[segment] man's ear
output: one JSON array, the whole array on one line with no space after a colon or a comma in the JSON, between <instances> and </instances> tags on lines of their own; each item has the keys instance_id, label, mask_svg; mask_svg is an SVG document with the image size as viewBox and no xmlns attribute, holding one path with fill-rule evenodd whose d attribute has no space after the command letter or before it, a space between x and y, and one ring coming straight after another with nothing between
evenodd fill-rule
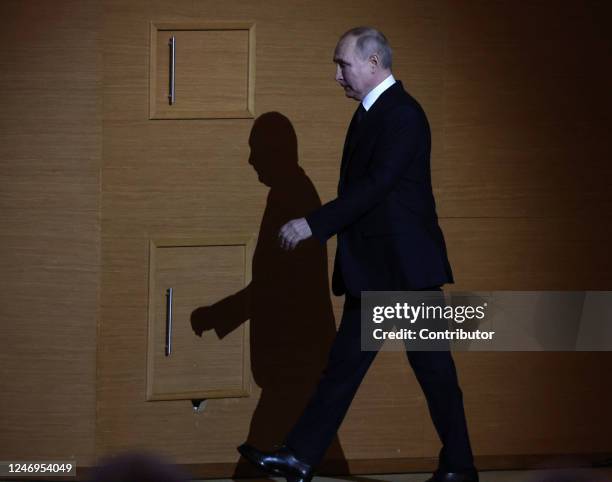
<instances>
[{"instance_id":1,"label":"man's ear","mask_svg":"<svg viewBox=\"0 0 612 482\"><path fill-rule=\"evenodd\" d=\"M380 66L380 61L379 56L376 52L375 54L370 55L369 59L368 59L373 70L372 71L373 73L375 68L379 68Z\"/></svg>"}]
</instances>

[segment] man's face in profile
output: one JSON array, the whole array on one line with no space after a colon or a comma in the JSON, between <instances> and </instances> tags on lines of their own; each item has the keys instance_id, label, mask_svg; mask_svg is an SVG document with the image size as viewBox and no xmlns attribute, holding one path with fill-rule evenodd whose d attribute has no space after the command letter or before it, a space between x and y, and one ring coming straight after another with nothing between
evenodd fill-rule
<instances>
[{"instance_id":1,"label":"man's face in profile","mask_svg":"<svg viewBox=\"0 0 612 482\"><path fill-rule=\"evenodd\" d=\"M371 64L369 59L361 59L356 50L356 44L357 38L352 35L341 40L336 47L334 54L334 62L336 65L336 80L344 90L347 97L361 101L370 90L370 84L372 76Z\"/></svg>"}]
</instances>

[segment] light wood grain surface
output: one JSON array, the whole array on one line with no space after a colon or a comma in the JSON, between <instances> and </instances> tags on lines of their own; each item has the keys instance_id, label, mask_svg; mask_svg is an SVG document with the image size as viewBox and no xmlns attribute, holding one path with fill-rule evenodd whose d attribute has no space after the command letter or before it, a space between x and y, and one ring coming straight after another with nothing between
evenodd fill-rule
<instances>
[{"instance_id":1,"label":"light wood grain surface","mask_svg":"<svg viewBox=\"0 0 612 482\"><path fill-rule=\"evenodd\" d=\"M278 355L282 342L256 344L253 388L250 398L210 400L203 413L194 414L189 400L146 402L149 242L157 237L259 236L298 208L299 189L279 203L260 180L250 147L254 119L149 120L150 23L201 21L255 25L254 64L247 74L257 81L247 106L256 117L274 111L286 116L295 132L298 161L323 203L335 197L344 131L356 106L334 82L333 48L339 35L353 25L372 24L386 32L394 49L394 72L426 110L432 129L432 180L458 290L554 290L611 289L612 267L609 256L612 170L609 163L610 70L606 63L611 36L603 21L611 12L606 2L483 2L413 1L351 2L140 0L3 1L2 17L12 20L2 29L0 59L3 108L0 114L0 179L2 298L0 334L7 343L0 356L2 378L0 444L3 458L74 456L85 464L106 453L132 448L152 449L197 468L197 474L230 475L238 456L234 447L250 436L278 442L296 414L324 360L320 351ZM609 453L611 391L605 381L612 363L609 353L458 353L456 357L477 462L507 467L549 453ZM348 460L355 471L431 468L439 448L420 389L401 353L380 353L363 383L328 459ZM331 276L335 240L329 241L326 254L307 246L303 258L278 264L265 243L252 276L264 282L258 319L296 327L286 332L291 338L313 318L324 349L342 309L341 299L332 299L320 274ZM288 267L314 272L319 303L303 304L291 287ZM262 367L287 375L282 356L301 356L302 377L270 381ZM266 138L276 166L285 159L277 148L289 138L280 132ZM283 397L293 399L292 409L273 423Z\"/></svg>"},{"instance_id":2,"label":"light wood grain surface","mask_svg":"<svg viewBox=\"0 0 612 482\"><path fill-rule=\"evenodd\" d=\"M6 460L42 460L73 459L79 464L93 464L95 428L96 327L98 318L100 223L99 191L102 135L100 83L101 75L99 33L100 3L93 1L27 2L2 2L0 11L7 24L1 35L0 59L2 102L0 113L0 217L2 221L0 236L0 269L2 273L0 311L0 337L4 345L0 353L0 452Z\"/></svg>"}]
</instances>

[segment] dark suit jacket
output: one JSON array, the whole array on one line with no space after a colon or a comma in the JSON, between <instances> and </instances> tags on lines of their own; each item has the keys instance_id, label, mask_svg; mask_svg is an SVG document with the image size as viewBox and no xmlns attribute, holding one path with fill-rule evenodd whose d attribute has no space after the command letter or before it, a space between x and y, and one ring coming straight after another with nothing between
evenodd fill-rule
<instances>
[{"instance_id":1,"label":"dark suit jacket","mask_svg":"<svg viewBox=\"0 0 612 482\"><path fill-rule=\"evenodd\" d=\"M430 128L424 112L418 102L407 93L400 82L396 82L377 99L357 128L351 123L344 150L337 198L319 208L306 217L314 236L323 243L333 235L338 237L332 288L336 295L347 293L357 297L365 290L413 290L440 286L453 280L443 235L439 227L431 185L430 164ZM350 136L355 142L348 142Z\"/></svg>"}]
</instances>

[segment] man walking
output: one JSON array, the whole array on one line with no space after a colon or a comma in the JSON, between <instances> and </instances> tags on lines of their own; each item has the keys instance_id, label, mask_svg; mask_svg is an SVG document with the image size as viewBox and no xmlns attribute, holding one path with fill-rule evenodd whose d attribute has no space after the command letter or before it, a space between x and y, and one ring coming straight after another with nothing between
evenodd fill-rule
<instances>
[{"instance_id":1,"label":"man walking","mask_svg":"<svg viewBox=\"0 0 612 482\"><path fill-rule=\"evenodd\" d=\"M350 30L341 37L335 49L336 79L348 97L360 102L348 130L343 153L337 198L303 218L291 220L280 229L279 240L282 248L291 250L301 241L313 236L323 243L333 235L338 236L332 287L334 294L345 295L343 316L323 374L309 403L279 450L266 454L246 444L239 446L240 454L267 473L286 477L288 482L309 482L336 433L364 376L376 355L376 351L362 351L360 340L360 297L362 291L439 290L442 285L453 281L443 236L438 224L430 177L430 130L425 114L420 106L392 76L392 53L386 38L381 32L369 27L359 27ZM432 420L442 443L438 468L428 482L478 482L478 476L473 463L462 398L452 357L448 351L407 351L407 357L425 394Z\"/></svg>"}]
</instances>

